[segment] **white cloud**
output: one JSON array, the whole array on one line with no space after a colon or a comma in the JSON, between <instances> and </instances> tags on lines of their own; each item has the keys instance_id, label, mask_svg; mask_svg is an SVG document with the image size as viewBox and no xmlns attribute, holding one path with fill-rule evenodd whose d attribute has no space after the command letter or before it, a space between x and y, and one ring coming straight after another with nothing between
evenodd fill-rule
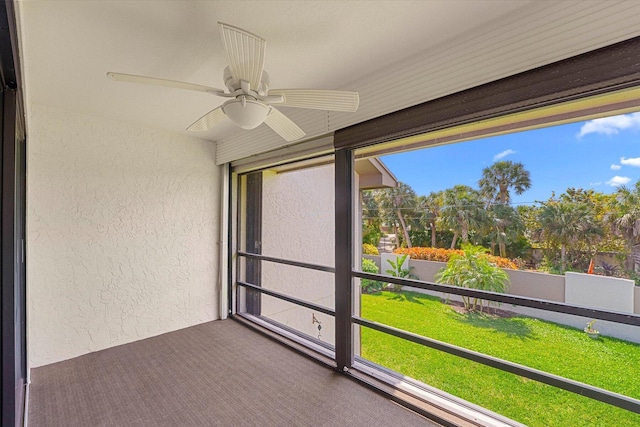
<instances>
[{"instance_id":1,"label":"white cloud","mask_svg":"<svg viewBox=\"0 0 640 427\"><path fill-rule=\"evenodd\" d=\"M493 161L496 161L505 157L509 155L514 154L517 152L511 149L508 149L504 151L497 154L493 157Z\"/></svg>"},{"instance_id":2,"label":"white cloud","mask_svg":"<svg viewBox=\"0 0 640 427\"><path fill-rule=\"evenodd\" d=\"M621 169L621 165L615 164L611 164L610 169L613 170L619 170Z\"/></svg>"},{"instance_id":3,"label":"white cloud","mask_svg":"<svg viewBox=\"0 0 640 427\"><path fill-rule=\"evenodd\" d=\"M607 181L606 183L611 186L617 187L619 186L628 184L631 180L632 179L628 177L614 176L614 177Z\"/></svg>"},{"instance_id":4,"label":"white cloud","mask_svg":"<svg viewBox=\"0 0 640 427\"><path fill-rule=\"evenodd\" d=\"M620 162L623 165L633 166L636 167L640 167L640 157L634 158L629 158L621 157Z\"/></svg>"},{"instance_id":5,"label":"white cloud","mask_svg":"<svg viewBox=\"0 0 640 427\"><path fill-rule=\"evenodd\" d=\"M633 129L640 129L640 112L635 113L603 118L591 120L583 124L577 136L581 137L590 133L599 133L607 135L611 135L618 134L620 130Z\"/></svg>"}]
</instances>

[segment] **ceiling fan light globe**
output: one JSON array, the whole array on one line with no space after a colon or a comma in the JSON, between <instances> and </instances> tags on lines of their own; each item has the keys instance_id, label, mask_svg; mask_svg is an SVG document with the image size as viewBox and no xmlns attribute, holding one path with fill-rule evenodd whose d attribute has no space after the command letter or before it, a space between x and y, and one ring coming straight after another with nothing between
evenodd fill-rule
<instances>
[{"instance_id":1,"label":"ceiling fan light globe","mask_svg":"<svg viewBox=\"0 0 640 427\"><path fill-rule=\"evenodd\" d=\"M264 122L269 112L269 107L261 102L247 99L244 103L239 99L235 99L226 102L223 107L223 110L225 114L230 120L243 129L254 129Z\"/></svg>"}]
</instances>

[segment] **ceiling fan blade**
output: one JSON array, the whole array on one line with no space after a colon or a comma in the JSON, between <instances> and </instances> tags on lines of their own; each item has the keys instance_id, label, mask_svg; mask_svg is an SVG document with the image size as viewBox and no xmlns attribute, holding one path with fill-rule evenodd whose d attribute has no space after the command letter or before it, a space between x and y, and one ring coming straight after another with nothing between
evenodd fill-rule
<instances>
[{"instance_id":1,"label":"ceiling fan blade","mask_svg":"<svg viewBox=\"0 0 640 427\"><path fill-rule=\"evenodd\" d=\"M295 89L275 89L269 91L269 96L284 96L284 102L277 104L282 106L335 111L356 112L359 104L359 97L358 92L325 90Z\"/></svg>"},{"instance_id":2,"label":"ceiling fan blade","mask_svg":"<svg viewBox=\"0 0 640 427\"><path fill-rule=\"evenodd\" d=\"M212 128L223 120L224 120L226 116L222 109L222 106L221 106L214 109L203 116L187 128L187 131L206 131Z\"/></svg>"},{"instance_id":3,"label":"ceiling fan blade","mask_svg":"<svg viewBox=\"0 0 640 427\"><path fill-rule=\"evenodd\" d=\"M266 124L283 138L289 142L297 140L305 136L305 132L301 129L292 121L278 110L273 107L270 107L270 111L264 122Z\"/></svg>"},{"instance_id":4,"label":"ceiling fan blade","mask_svg":"<svg viewBox=\"0 0 640 427\"><path fill-rule=\"evenodd\" d=\"M219 22L223 44L226 52L230 70L232 75L235 80L244 80L249 82L251 89L257 90L260 84L263 71L266 42L265 40L257 36L239 28Z\"/></svg>"},{"instance_id":5,"label":"ceiling fan blade","mask_svg":"<svg viewBox=\"0 0 640 427\"><path fill-rule=\"evenodd\" d=\"M144 84L168 87L203 92L214 94L224 94L223 90L206 86L195 84L163 79L143 76L119 73L109 72L108 71L107 76L116 81Z\"/></svg>"}]
</instances>

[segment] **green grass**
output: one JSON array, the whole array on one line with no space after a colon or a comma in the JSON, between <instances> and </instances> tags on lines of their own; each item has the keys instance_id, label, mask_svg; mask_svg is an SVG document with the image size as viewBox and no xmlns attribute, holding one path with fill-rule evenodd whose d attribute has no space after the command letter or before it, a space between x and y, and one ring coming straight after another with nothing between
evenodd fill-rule
<instances>
[{"instance_id":1,"label":"green grass","mask_svg":"<svg viewBox=\"0 0 640 427\"><path fill-rule=\"evenodd\" d=\"M362 316L368 319L456 345L640 399L640 345L608 337L592 340L581 330L522 316L504 318L474 313L459 313L438 298L411 292L394 293L384 292L377 294L362 295ZM362 332L362 357L530 426L604 426L609 427L640 426L640 415L531 380L441 352L363 327Z\"/></svg>"}]
</instances>

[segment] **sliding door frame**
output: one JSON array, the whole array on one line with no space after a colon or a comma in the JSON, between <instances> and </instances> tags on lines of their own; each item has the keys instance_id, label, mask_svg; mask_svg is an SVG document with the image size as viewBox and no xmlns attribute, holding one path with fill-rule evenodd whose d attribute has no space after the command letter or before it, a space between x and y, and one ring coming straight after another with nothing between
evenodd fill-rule
<instances>
[{"instance_id":1,"label":"sliding door frame","mask_svg":"<svg viewBox=\"0 0 640 427\"><path fill-rule=\"evenodd\" d=\"M0 421L2 426L21 426L24 420L27 373L26 336L25 219L26 197L26 139L20 70L14 2L5 0L0 7L0 130L2 137L0 145L1 164L0 229L0 244L2 251L0 266L0 315L2 322L0 332L1 360L2 372L0 377L1 403L2 415Z\"/></svg>"}]
</instances>

